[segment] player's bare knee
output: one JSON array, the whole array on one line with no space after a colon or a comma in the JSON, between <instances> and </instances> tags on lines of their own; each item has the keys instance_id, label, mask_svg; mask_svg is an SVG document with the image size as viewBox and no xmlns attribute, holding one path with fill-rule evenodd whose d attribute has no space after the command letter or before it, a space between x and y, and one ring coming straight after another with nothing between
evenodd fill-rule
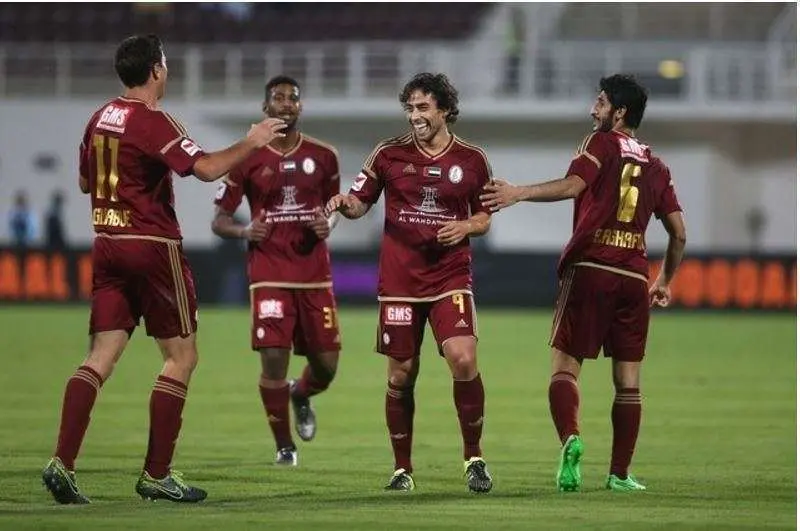
<instances>
[{"instance_id":1,"label":"player's bare knee","mask_svg":"<svg viewBox=\"0 0 800 531\"><path fill-rule=\"evenodd\" d=\"M403 360L397 360L393 358L389 358L388 381L394 386L402 388L414 386L419 368L418 359L414 358Z\"/></svg>"},{"instance_id":2,"label":"player's bare knee","mask_svg":"<svg viewBox=\"0 0 800 531\"><path fill-rule=\"evenodd\" d=\"M615 360L612 367L613 382L616 390L635 388L640 388L640 372L641 362L631 362L617 361Z\"/></svg>"},{"instance_id":3,"label":"player's bare knee","mask_svg":"<svg viewBox=\"0 0 800 531\"><path fill-rule=\"evenodd\" d=\"M290 355L289 350L280 348L265 348L260 350L262 369L262 374L269 380L279 382L283 382L287 377Z\"/></svg>"}]
</instances>

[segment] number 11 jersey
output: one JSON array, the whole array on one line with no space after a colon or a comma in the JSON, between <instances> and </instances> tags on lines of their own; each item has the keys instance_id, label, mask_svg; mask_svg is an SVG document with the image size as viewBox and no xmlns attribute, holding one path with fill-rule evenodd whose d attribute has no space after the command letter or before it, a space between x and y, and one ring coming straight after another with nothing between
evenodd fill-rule
<instances>
[{"instance_id":1,"label":"number 11 jersey","mask_svg":"<svg viewBox=\"0 0 800 531\"><path fill-rule=\"evenodd\" d=\"M194 164L205 152L188 137L185 129L167 113L150 107L143 101L130 98L118 97L102 106L89 120L79 150L80 177L88 180L92 207L92 222L96 233L123 234L180 240L181 234L175 211L171 171L183 177L192 173Z\"/></svg>"}]
</instances>

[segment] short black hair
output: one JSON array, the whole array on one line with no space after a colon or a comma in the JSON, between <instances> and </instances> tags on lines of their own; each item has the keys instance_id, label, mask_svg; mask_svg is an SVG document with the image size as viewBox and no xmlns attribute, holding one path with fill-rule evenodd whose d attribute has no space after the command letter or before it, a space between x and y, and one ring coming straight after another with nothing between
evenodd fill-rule
<instances>
[{"instance_id":1,"label":"short black hair","mask_svg":"<svg viewBox=\"0 0 800 531\"><path fill-rule=\"evenodd\" d=\"M459 114L458 103L459 103L458 92L445 74L441 73L435 74L424 72L415 75L404 87L399 95L399 100L402 105L406 104L411 94L415 90L420 90L425 94L431 94L436 101L438 108L447 111L446 123L455 123Z\"/></svg>"},{"instance_id":2,"label":"short black hair","mask_svg":"<svg viewBox=\"0 0 800 531\"><path fill-rule=\"evenodd\" d=\"M629 127L637 129L642 121L648 98L647 89L637 81L633 75L621 74L616 74L602 78L599 83L599 90L605 92L613 109L625 108L626 112L624 117L624 121Z\"/></svg>"},{"instance_id":3,"label":"short black hair","mask_svg":"<svg viewBox=\"0 0 800 531\"><path fill-rule=\"evenodd\" d=\"M300 93L300 86L299 82L295 79L289 76L285 75L278 75L273 77L266 83L265 88L265 100L269 100L271 95L271 90L277 86L283 84L287 84L296 87Z\"/></svg>"},{"instance_id":4,"label":"short black hair","mask_svg":"<svg viewBox=\"0 0 800 531\"><path fill-rule=\"evenodd\" d=\"M155 65L162 64L163 46L159 37L153 34L147 35L135 35L127 38L120 43L115 54L115 69L119 78L126 87L131 88L146 84Z\"/></svg>"}]
</instances>

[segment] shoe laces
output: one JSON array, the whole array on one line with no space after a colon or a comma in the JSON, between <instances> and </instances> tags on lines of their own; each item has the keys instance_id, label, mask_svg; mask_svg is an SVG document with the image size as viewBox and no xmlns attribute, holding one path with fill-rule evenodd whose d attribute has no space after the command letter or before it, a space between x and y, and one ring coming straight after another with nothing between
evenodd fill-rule
<instances>
[{"instance_id":1,"label":"shoe laces","mask_svg":"<svg viewBox=\"0 0 800 531\"><path fill-rule=\"evenodd\" d=\"M177 485L183 489L189 489L189 487L185 480L184 481L183 473L175 470L172 470L167 478L172 478Z\"/></svg>"}]
</instances>

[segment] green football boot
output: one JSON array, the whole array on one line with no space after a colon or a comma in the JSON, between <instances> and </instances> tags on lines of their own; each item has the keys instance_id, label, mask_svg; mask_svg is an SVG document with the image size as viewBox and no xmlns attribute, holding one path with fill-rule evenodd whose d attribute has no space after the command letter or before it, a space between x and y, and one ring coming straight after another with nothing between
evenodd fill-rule
<instances>
[{"instance_id":1,"label":"green football boot","mask_svg":"<svg viewBox=\"0 0 800 531\"><path fill-rule=\"evenodd\" d=\"M580 461L584 452L584 445L579 435L571 435L564 444L561 450L560 461L556 477L556 484L559 491L564 492L568 491L573 492L578 490L581 484Z\"/></svg>"},{"instance_id":2,"label":"green football boot","mask_svg":"<svg viewBox=\"0 0 800 531\"><path fill-rule=\"evenodd\" d=\"M606 484L606 489L618 492L645 491L646 487L637 481L631 474L625 479L621 479L617 476L613 474L610 474L607 479Z\"/></svg>"}]
</instances>

